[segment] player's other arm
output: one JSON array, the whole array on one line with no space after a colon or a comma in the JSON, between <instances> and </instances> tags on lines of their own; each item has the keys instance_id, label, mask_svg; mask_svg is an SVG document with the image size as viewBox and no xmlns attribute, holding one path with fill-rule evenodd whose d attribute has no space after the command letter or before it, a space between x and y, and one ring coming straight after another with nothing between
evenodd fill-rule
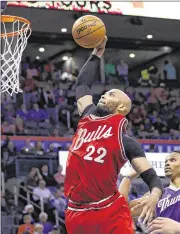
<instances>
[{"instance_id":1,"label":"player's other arm","mask_svg":"<svg viewBox=\"0 0 180 234\"><path fill-rule=\"evenodd\" d=\"M104 53L107 40L107 37L105 37L102 43L96 48L95 48L93 52L87 61L82 68L77 79L76 86L76 96L78 111L81 116L83 112L86 108L88 106L92 104L93 104L93 99L91 93L91 88L93 83L98 77L98 68L100 65L100 59Z\"/></svg>"},{"instance_id":2,"label":"player's other arm","mask_svg":"<svg viewBox=\"0 0 180 234\"><path fill-rule=\"evenodd\" d=\"M128 197L131 185L132 180L138 177L138 175L136 171L133 168L129 170L126 174L122 180L119 186L119 192L124 196L127 201L128 201Z\"/></svg>"},{"instance_id":3,"label":"player's other arm","mask_svg":"<svg viewBox=\"0 0 180 234\"><path fill-rule=\"evenodd\" d=\"M140 217L144 219L144 223L148 222L146 221L151 221L153 217L157 202L158 202L163 192L163 187L162 183L160 179L157 175L155 171L152 167L150 163L149 163L141 146L136 140L130 137L127 136L123 138L123 143L127 157L131 163L131 164L136 171L141 177L145 183L149 186L150 191L150 195L146 196L139 200L141 201L133 208L135 209L139 209L137 208L143 207L143 210Z\"/></svg>"}]
</instances>

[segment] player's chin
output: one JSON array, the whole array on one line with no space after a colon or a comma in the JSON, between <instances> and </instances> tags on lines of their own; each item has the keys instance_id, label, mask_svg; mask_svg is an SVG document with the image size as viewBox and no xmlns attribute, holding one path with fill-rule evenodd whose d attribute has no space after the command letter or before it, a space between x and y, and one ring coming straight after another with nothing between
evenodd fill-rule
<instances>
[{"instance_id":1,"label":"player's chin","mask_svg":"<svg viewBox=\"0 0 180 234\"><path fill-rule=\"evenodd\" d=\"M100 107L104 107L106 105L100 102L98 102L97 106Z\"/></svg>"},{"instance_id":2,"label":"player's chin","mask_svg":"<svg viewBox=\"0 0 180 234\"><path fill-rule=\"evenodd\" d=\"M165 176L169 178L170 176L171 178L172 172L171 171L165 171Z\"/></svg>"}]
</instances>

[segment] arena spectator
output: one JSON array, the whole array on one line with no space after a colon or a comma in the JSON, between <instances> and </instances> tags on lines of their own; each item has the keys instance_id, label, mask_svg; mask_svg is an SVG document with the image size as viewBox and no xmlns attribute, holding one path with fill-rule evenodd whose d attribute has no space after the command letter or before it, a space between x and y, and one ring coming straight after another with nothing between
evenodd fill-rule
<instances>
[{"instance_id":1,"label":"arena spectator","mask_svg":"<svg viewBox=\"0 0 180 234\"><path fill-rule=\"evenodd\" d=\"M16 115L18 117L19 117L25 121L29 120L29 111L27 110L25 105L23 105L25 104L21 105L21 108L17 110Z\"/></svg>"},{"instance_id":2,"label":"arena spectator","mask_svg":"<svg viewBox=\"0 0 180 234\"><path fill-rule=\"evenodd\" d=\"M57 125L59 121L58 118L58 109L56 107L57 103L55 99L55 96L50 86L47 86L45 90L43 92L44 106L46 108L48 115L48 116L53 122L53 123Z\"/></svg>"},{"instance_id":3,"label":"arena spectator","mask_svg":"<svg viewBox=\"0 0 180 234\"><path fill-rule=\"evenodd\" d=\"M68 98L67 100L66 95L66 94L65 90L61 89L57 92L56 97L57 102L59 109L62 109L67 107Z\"/></svg>"},{"instance_id":4,"label":"arena spectator","mask_svg":"<svg viewBox=\"0 0 180 234\"><path fill-rule=\"evenodd\" d=\"M58 167L58 170L56 174L54 174L54 177L57 183L59 184L64 183L65 177L62 173L63 168L62 167L60 164Z\"/></svg>"},{"instance_id":5,"label":"arena spectator","mask_svg":"<svg viewBox=\"0 0 180 234\"><path fill-rule=\"evenodd\" d=\"M23 104L24 103L27 109L30 109L32 104L32 92L34 91L35 85L34 81L32 77L31 70L29 69L27 69L27 76L24 82L23 88L24 92L23 98L24 98Z\"/></svg>"},{"instance_id":6,"label":"arena spectator","mask_svg":"<svg viewBox=\"0 0 180 234\"><path fill-rule=\"evenodd\" d=\"M62 182L59 186L59 188L56 192L55 194L55 198L53 202L54 207L55 207L58 212L58 213L61 218L65 218L65 210L67 207L67 200L65 196L64 195L64 185Z\"/></svg>"},{"instance_id":7,"label":"arena spectator","mask_svg":"<svg viewBox=\"0 0 180 234\"><path fill-rule=\"evenodd\" d=\"M13 142L14 141L7 140L6 145L3 147L2 154L3 167L5 174L6 178L7 188L10 192L11 191L13 190L13 184L16 180L16 167L15 163L17 152L17 150Z\"/></svg>"},{"instance_id":8,"label":"arena spectator","mask_svg":"<svg viewBox=\"0 0 180 234\"><path fill-rule=\"evenodd\" d=\"M157 116L156 121L154 123L155 130L156 128L159 132L160 133L164 132L163 131L163 129L166 125L165 122L160 118L162 117Z\"/></svg>"},{"instance_id":9,"label":"arena spectator","mask_svg":"<svg viewBox=\"0 0 180 234\"><path fill-rule=\"evenodd\" d=\"M44 229L42 224L35 224L34 233L32 234L44 234L43 231Z\"/></svg>"},{"instance_id":10,"label":"arena spectator","mask_svg":"<svg viewBox=\"0 0 180 234\"><path fill-rule=\"evenodd\" d=\"M176 130L177 130L179 126L180 122L179 118L173 113L171 113L167 122L169 132L171 129Z\"/></svg>"},{"instance_id":11,"label":"arena spectator","mask_svg":"<svg viewBox=\"0 0 180 234\"><path fill-rule=\"evenodd\" d=\"M48 115L46 110L42 109L40 109L38 104L36 103L33 104L33 110L32 108L29 112L29 118L31 121L38 122L43 122L48 119Z\"/></svg>"},{"instance_id":12,"label":"arena spectator","mask_svg":"<svg viewBox=\"0 0 180 234\"><path fill-rule=\"evenodd\" d=\"M141 70L141 76L138 81L138 83L141 85L139 86L145 87L150 86L150 77L149 72L147 68L143 68L145 69Z\"/></svg>"},{"instance_id":13,"label":"arena spectator","mask_svg":"<svg viewBox=\"0 0 180 234\"><path fill-rule=\"evenodd\" d=\"M32 190L36 187L38 186L39 179L40 181L42 178L42 174L41 176L39 169L34 167L32 168L31 169L27 177L27 183L26 181L27 187L28 189Z\"/></svg>"},{"instance_id":14,"label":"arena spectator","mask_svg":"<svg viewBox=\"0 0 180 234\"><path fill-rule=\"evenodd\" d=\"M108 59L106 63L105 64L105 75L108 75L106 76L111 75L115 75L116 73L115 66L111 60L112 59Z\"/></svg>"},{"instance_id":15,"label":"arena spectator","mask_svg":"<svg viewBox=\"0 0 180 234\"><path fill-rule=\"evenodd\" d=\"M160 83L161 80L160 77L161 79L157 66L155 65L151 66L150 66L148 70L150 78L149 84L153 87L158 87Z\"/></svg>"},{"instance_id":16,"label":"arena spectator","mask_svg":"<svg viewBox=\"0 0 180 234\"><path fill-rule=\"evenodd\" d=\"M56 68L55 69L52 75L52 79L55 81L60 81L61 76L62 72L60 69Z\"/></svg>"},{"instance_id":17,"label":"arena spectator","mask_svg":"<svg viewBox=\"0 0 180 234\"><path fill-rule=\"evenodd\" d=\"M73 76L70 71L69 69L65 69L67 70L63 72L61 76L61 80L65 81L69 80L67 81L72 81L73 80Z\"/></svg>"},{"instance_id":18,"label":"arena spectator","mask_svg":"<svg viewBox=\"0 0 180 234\"><path fill-rule=\"evenodd\" d=\"M47 165L43 165L41 168L41 174L43 179L46 183L47 186L56 186L57 184L57 183L54 178L53 175L52 176L49 172L48 166Z\"/></svg>"},{"instance_id":19,"label":"arena spectator","mask_svg":"<svg viewBox=\"0 0 180 234\"><path fill-rule=\"evenodd\" d=\"M150 96L149 96L147 101L148 103L148 111L150 112L154 110L160 111L159 110L159 104L158 99L155 92L155 89L152 88L151 91Z\"/></svg>"},{"instance_id":20,"label":"arena spectator","mask_svg":"<svg viewBox=\"0 0 180 234\"><path fill-rule=\"evenodd\" d=\"M117 66L117 71L119 78L119 79L124 81L126 86L129 86L128 70L128 64L126 64L122 59L119 64Z\"/></svg>"},{"instance_id":21,"label":"arena spectator","mask_svg":"<svg viewBox=\"0 0 180 234\"><path fill-rule=\"evenodd\" d=\"M37 141L35 144L35 153L38 155L44 155L45 151L43 148L43 145L41 141Z\"/></svg>"},{"instance_id":22,"label":"arena spectator","mask_svg":"<svg viewBox=\"0 0 180 234\"><path fill-rule=\"evenodd\" d=\"M32 219L30 215L25 215L23 219L24 224L21 224L18 228L18 234L22 234L27 231L31 234L34 234L34 225L31 224Z\"/></svg>"},{"instance_id":23,"label":"arena spectator","mask_svg":"<svg viewBox=\"0 0 180 234\"><path fill-rule=\"evenodd\" d=\"M155 153L153 152L158 152L158 150L156 146L152 144L151 144L149 148L149 151L147 150L148 152Z\"/></svg>"},{"instance_id":24,"label":"arena spectator","mask_svg":"<svg viewBox=\"0 0 180 234\"><path fill-rule=\"evenodd\" d=\"M30 139L26 139L28 140L25 140L25 144L23 148L21 148L21 153L26 154L31 154L35 152L35 148L33 144L32 144Z\"/></svg>"},{"instance_id":25,"label":"arena spectator","mask_svg":"<svg viewBox=\"0 0 180 234\"><path fill-rule=\"evenodd\" d=\"M47 213L43 212L39 214L39 222L42 226L43 224L43 234L49 234L53 229L53 224L49 222L48 221L48 217Z\"/></svg>"},{"instance_id":26,"label":"arena spectator","mask_svg":"<svg viewBox=\"0 0 180 234\"><path fill-rule=\"evenodd\" d=\"M61 135L60 132L59 128L54 128L52 135L54 137L59 137Z\"/></svg>"},{"instance_id":27,"label":"arena spectator","mask_svg":"<svg viewBox=\"0 0 180 234\"><path fill-rule=\"evenodd\" d=\"M29 204L25 206L23 211L22 214L22 218L19 223L20 224L24 224L24 216L29 215L31 218L31 224L34 224L35 222L34 207L32 204Z\"/></svg>"},{"instance_id":28,"label":"arena spectator","mask_svg":"<svg viewBox=\"0 0 180 234\"><path fill-rule=\"evenodd\" d=\"M16 130L16 126L14 124L10 124L6 121L4 121L1 126L1 130L2 134L7 135L15 135Z\"/></svg>"},{"instance_id":29,"label":"arena spectator","mask_svg":"<svg viewBox=\"0 0 180 234\"><path fill-rule=\"evenodd\" d=\"M57 149L54 144L50 144L47 150L47 152L48 154L53 156L57 156Z\"/></svg>"},{"instance_id":30,"label":"arena spectator","mask_svg":"<svg viewBox=\"0 0 180 234\"><path fill-rule=\"evenodd\" d=\"M176 70L173 64L171 63L167 60L165 60L164 63L164 69L163 67L164 76L165 80L169 81L172 80L176 80Z\"/></svg>"},{"instance_id":31,"label":"arena spectator","mask_svg":"<svg viewBox=\"0 0 180 234\"><path fill-rule=\"evenodd\" d=\"M48 204L51 198L52 200L53 198L53 196L49 189L46 186L46 182L43 180L39 180L39 182L38 187L34 188L33 191L33 200L36 201L40 201L38 200L43 199L44 204Z\"/></svg>"}]
</instances>

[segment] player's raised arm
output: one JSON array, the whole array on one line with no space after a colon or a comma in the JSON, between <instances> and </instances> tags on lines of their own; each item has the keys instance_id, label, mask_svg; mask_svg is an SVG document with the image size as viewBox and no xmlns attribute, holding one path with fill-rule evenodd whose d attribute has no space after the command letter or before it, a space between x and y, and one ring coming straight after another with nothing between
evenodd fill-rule
<instances>
[{"instance_id":1,"label":"player's raised arm","mask_svg":"<svg viewBox=\"0 0 180 234\"><path fill-rule=\"evenodd\" d=\"M100 59L104 53L107 40L107 37L105 37L102 43L96 48L95 48L93 52L87 61L82 68L77 79L76 86L76 96L78 111L81 116L86 107L92 104L93 103L93 99L91 93L91 88L93 83L97 78L97 69L100 64Z\"/></svg>"}]
</instances>

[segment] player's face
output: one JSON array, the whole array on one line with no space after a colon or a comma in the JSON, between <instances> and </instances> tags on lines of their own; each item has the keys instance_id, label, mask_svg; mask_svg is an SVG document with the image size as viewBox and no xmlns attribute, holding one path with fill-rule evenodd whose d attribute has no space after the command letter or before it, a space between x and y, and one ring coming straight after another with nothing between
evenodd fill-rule
<instances>
[{"instance_id":1,"label":"player's face","mask_svg":"<svg viewBox=\"0 0 180 234\"><path fill-rule=\"evenodd\" d=\"M98 103L97 105L99 110L103 110L109 113L110 114L112 114L116 112L118 106L120 101L119 102L118 92L117 94L116 90L111 90L105 93L105 94L101 96L101 98Z\"/></svg>"},{"instance_id":2,"label":"player's face","mask_svg":"<svg viewBox=\"0 0 180 234\"><path fill-rule=\"evenodd\" d=\"M172 180L174 180L176 177L180 176L180 153L179 153L173 152L175 153L171 153L166 159L165 164L165 169L164 169L166 177L168 177Z\"/></svg>"}]
</instances>

